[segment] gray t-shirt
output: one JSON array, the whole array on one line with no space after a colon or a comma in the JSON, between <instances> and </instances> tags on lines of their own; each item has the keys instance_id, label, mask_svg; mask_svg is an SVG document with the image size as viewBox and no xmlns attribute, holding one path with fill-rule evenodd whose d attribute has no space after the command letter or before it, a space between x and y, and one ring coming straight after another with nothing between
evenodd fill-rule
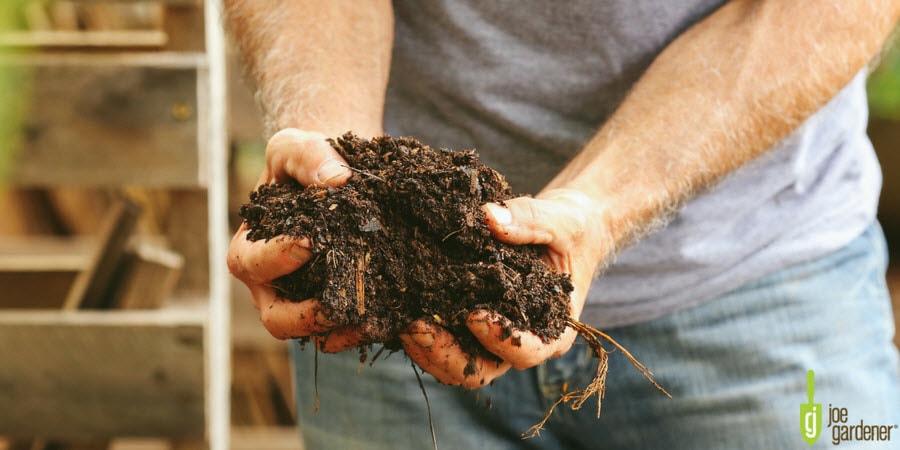
<instances>
[{"instance_id":1,"label":"gray t-shirt","mask_svg":"<svg viewBox=\"0 0 900 450\"><path fill-rule=\"evenodd\" d=\"M576 154L623 99L624 95L660 51L686 29L721 6L724 0L622 0L549 2L537 0L467 1L395 1L396 35L384 125L388 134L413 136L434 147L477 149L483 162L503 172L517 193L536 193ZM732 174L710 191L691 200L667 226L622 253L590 290L582 319L598 328L644 321L703 302L761 276L833 251L850 241L874 220L881 180L877 159L866 135L865 74L860 74L839 94L776 147Z\"/></svg>"}]
</instances>

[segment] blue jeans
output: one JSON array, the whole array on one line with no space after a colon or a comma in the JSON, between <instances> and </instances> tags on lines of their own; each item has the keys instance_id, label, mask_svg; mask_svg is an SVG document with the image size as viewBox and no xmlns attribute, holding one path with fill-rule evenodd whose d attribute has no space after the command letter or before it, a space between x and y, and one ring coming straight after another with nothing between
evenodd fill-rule
<instances>
[{"instance_id":1,"label":"blue jeans","mask_svg":"<svg viewBox=\"0 0 900 450\"><path fill-rule=\"evenodd\" d=\"M800 405L807 403L807 370L815 370L814 399L824 410L816 448L830 448L848 425L884 425L892 440L879 442L842 441L839 448L900 448L900 414L900 362L892 340L894 325L889 295L885 286L886 247L879 227L875 224L853 242L828 256L774 273L702 305L649 322L604 330L655 372L655 379L674 396L669 400L648 383L620 353L612 352L601 418L596 418L596 402L590 401L578 412L558 407L541 436L523 441L520 434L541 420L567 384L568 389L586 386L595 375L597 360L581 342L565 355L529 370L509 372L490 386L474 391L440 385L426 374L422 378L431 406L438 444L443 449L578 449L660 449L767 449L808 448L800 432ZM313 347L294 347L299 424L307 449L426 449L432 447L425 401L409 361L402 353L361 366L356 352L318 356L318 389L321 407L314 415ZM838 422L828 427L830 412L836 412Z\"/></svg>"}]
</instances>

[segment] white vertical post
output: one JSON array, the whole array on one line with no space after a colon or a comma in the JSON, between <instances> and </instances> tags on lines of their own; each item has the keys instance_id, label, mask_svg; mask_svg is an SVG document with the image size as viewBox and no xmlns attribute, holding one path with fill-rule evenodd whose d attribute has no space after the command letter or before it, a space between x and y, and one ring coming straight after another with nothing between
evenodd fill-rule
<instances>
[{"instance_id":1,"label":"white vertical post","mask_svg":"<svg viewBox=\"0 0 900 450\"><path fill-rule=\"evenodd\" d=\"M211 450L228 450L230 445L230 396L231 374L230 307L230 280L226 265L226 257L229 229L228 221L227 118L226 45L221 16L222 10L221 0L205 0L204 6L206 53L208 59L207 138L208 166L207 190L209 222L210 294L206 341L207 363L207 436Z\"/></svg>"}]
</instances>

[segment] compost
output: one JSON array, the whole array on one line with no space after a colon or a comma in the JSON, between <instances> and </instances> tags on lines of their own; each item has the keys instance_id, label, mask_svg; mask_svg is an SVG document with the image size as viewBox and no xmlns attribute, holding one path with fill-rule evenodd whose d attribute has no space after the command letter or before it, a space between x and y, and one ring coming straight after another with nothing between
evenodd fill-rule
<instances>
[{"instance_id":1,"label":"compost","mask_svg":"<svg viewBox=\"0 0 900 450\"><path fill-rule=\"evenodd\" d=\"M279 295L291 301L320 300L327 318L339 325L355 325L362 331L361 361L366 360L366 349L377 343L392 351L401 349L399 337L414 320L423 319L447 328L470 357L465 374L473 374L476 356L497 359L470 333L465 323L470 312L486 309L503 315L504 339L512 336L513 329L531 332L548 342L559 337L566 327L573 327L598 357L597 374L588 386L566 392L549 409L545 418L526 432L525 436L537 436L556 407L565 404L579 410L589 398L597 397L597 417L605 391L609 352L602 347L605 340L626 356L650 383L669 397L668 393L652 379L652 372L608 335L571 317L569 307L573 286L568 275L557 272L541 259L541 246L512 246L493 239L480 206L488 202L502 203L514 195L500 173L478 162L476 151L435 150L411 138L378 137L367 141L349 133L328 142L347 162L353 175L342 187L302 186L297 183L260 185L239 212L248 225L250 240L280 239L284 236L307 239L314 257L300 269L273 281Z\"/></svg>"},{"instance_id":2,"label":"compost","mask_svg":"<svg viewBox=\"0 0 900 450\"><path fill-rule=\"evenodd\" d=\"M365 345L379 343L392 350L400 349L398 336L417 318L437 323L452 332L463 349L472 355L491 356L466 328L465 321L470 312L481 309L493 310L510 320L503 326L532 332L547 341L559 337L569 320L569 296L573 288L568 275L557 272L541 259L542 249L536 246L512 246L492 239L481 204L512 199L513 193L501 174L479 162L476 152L434 149L411 138L379 137L369 140L348 134L329 142L346 161L354 174L343 187L302 186L297 183L260 185L239 213L248 225L250 240L275 239L283 236L308 238L314 258L297 271L273 281L281 297L291 300L319 299L328 318L339 325L358 325L364 332Z\"/></svg>"}]
</instances>

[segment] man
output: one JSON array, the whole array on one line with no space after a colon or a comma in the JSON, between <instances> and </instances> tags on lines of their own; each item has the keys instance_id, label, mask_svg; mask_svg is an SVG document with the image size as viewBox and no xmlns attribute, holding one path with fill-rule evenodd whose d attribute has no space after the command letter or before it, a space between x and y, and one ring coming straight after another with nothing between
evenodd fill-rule
<instances>
[{"instance_id":1,"label":"man","mask_svg":"<svg viewBox=\"0 0 900 450\"><path fill-rule=\"evenodd\" d=\"M436 147L477 148L484 162L504 173L516 191L536 195L484 206L493 236L510 244L543 244L548 262L573 278L572 316L608 332L646 364L675 398L664 398L613 354L602 418L592 410L557 410L540 438L524 441L518 435L539 420L565 389L584 387L596 368L571 329L550 343L524 332L505 340L493 312L480 310L467 319L472 333L503 362L479 360L475 375L464 374L466 360L447 331L423 319L401 336L406 354L439 382L479 389L472 391L427 385L439 445L463 448L778 448L799 446L798 405L806 402L806 371L815 370L816 398L853 410L853 418L890 423L900 422L900 391L889 301L884 284L884 242L874 218L881 175L865 132L865 71L898 20L899 1L587 1L566 2L494 1L252 2L226 1L229 24L255 83L271 132L261 183L289 181L340 187L352 174L324 140L350 130L361 136L408 135ZM313 352L296 352L300 426L309 448L416 448L429 444L423 399L407 362L396 356L356 372L355 354L318 357L320 412L312 416ZM312 335L323 352L338 352L357 346L358 330L328 323L315 300L293 303L278 298L269 281L302 266L311 256L303 239L249 243L242 226L230 246L229 267L249 287L265 327L278 339Z\"/></svg>"}]
</instances>

